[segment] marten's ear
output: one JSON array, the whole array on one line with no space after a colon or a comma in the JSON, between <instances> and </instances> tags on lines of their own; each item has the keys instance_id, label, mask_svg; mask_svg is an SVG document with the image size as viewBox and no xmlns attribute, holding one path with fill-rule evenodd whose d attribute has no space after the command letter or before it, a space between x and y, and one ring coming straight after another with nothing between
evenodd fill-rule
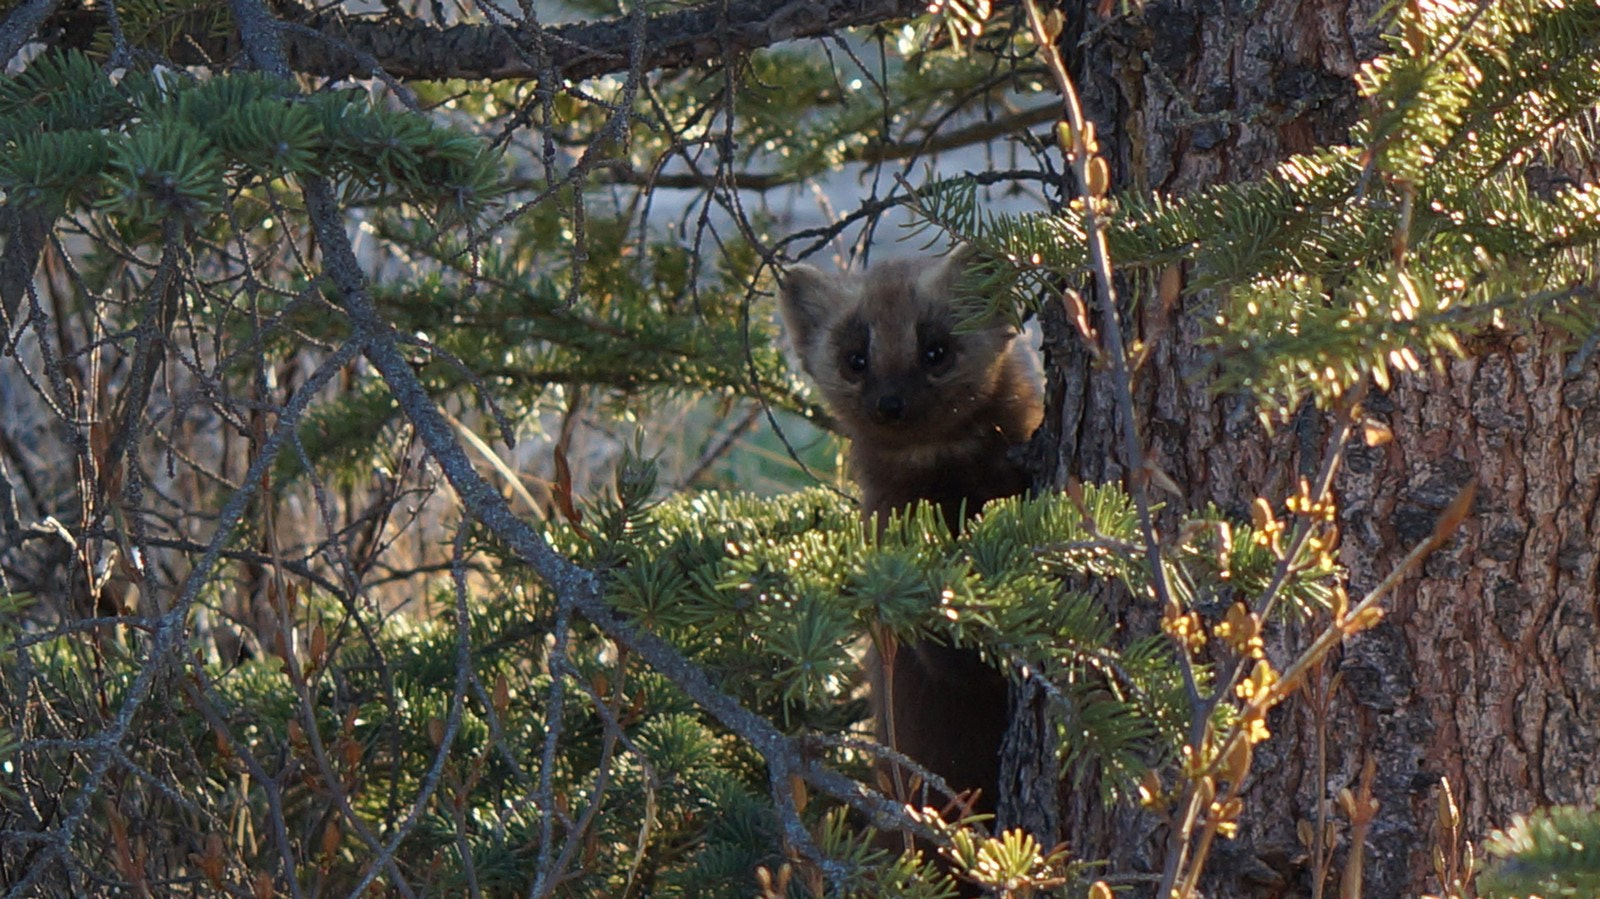
<instances>
[{"instance_id":1,"label":"marten's ear","mask_svg":"<svg viewBox=\"0 0 1600 899\"><path fill-rule=\"evenodd\" d=\"M965 243L957 245L941 259L935 261L924 269L917 281L918 293L925 296L941 297L953 297L957 283L978 258L977 250L970 245Z\"/></svg>"},{"instance_id":2,"label":"marten's ear","mask_svg":"<svg viewBox=\"0 0 1600 899\"><path fill-rule=\"evenodd\" d=\"M795 264L782 275L779 299L779 311L793 346L803 355L812 344L817 334L830 319L839 293L837 278L807 264Z\"/></svg>"},{"instance_id":3,"label":"marten's ear","mask_svg":"<svg viewBox=\"0 0 1600 899\"><path fill-rule=\"evenodd\" d=\"M978 250L969 244L962 243L955 246L944 258L928 268L919 279L918 290L922 295L948 297L967 327L991 334L996 339L1005 340L1015 335L1018 330L1002 315L989 315L981 313L989 304L981 297L994 289L993 270L983 264Z\"/></svg>"},{"instance_id":4,"label":"marten's ear","mask_svg":"<svg viewBox=\"0 0 1600 899\"><path fill-rule=\"evenodd\" d=\"M978 250L970 243L957 243L942 259L923 270L921 286L932 293L949 293L950 288L978 259Z\"/></svg>"}]
</instances>

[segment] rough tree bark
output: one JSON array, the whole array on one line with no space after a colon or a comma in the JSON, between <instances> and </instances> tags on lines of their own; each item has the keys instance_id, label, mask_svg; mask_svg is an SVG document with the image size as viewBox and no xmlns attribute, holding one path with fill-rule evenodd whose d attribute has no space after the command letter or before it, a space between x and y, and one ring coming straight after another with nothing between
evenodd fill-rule
<instances>
[{"instance_id":1,"label":"rough tree bark","mask_svg":"<svg viewBox=\"0 0 1600 899\"><path fill-rule=\"evenodd\" d=\"M1277 737L1258 755L1241 837L1215 854L1210 894L1217 896L1297 896L1311 893L1297 824L1316 819L1318 803L1354 783L1364 761L1375 758L1381 810L1366 848L1366 896L1415 895L1430 887L1428 853L1438 779L1447 776L1455 786L1472 839L1538 803L1587 801L1600 785L1600 663L1594 638L1600 503L1600 383L1592 363L1569 374L1561 348L1536 334L1516 341L1475 346L1471 357L1368 400L1367 409L1390 423L1396 439L1381 448L1353 447L1338 486L1343 509L1344 555L1356 594L1373 585L1418 540L1466 480L1480 479L1479 506L1452 543L1436 554L1393 600L1386 623L1352 642L1329 666L1343 675L1331 719L1320 722L1330 752L1325 779L1316 767L1317 717L1302 699L1285 704L1269 722ZM1360 109L1349 76L1377 50L1377 0L1167 0L1111 27L1078 30L1093 36L1075 50L1079 80L1123 189L1187 193L1209 184L1258 176L1289 155L1340 139ZM1207 393L1198 337L1204 296L1178 308L1139 378L1146 447L1187 493L1187 507L1213 502L1241 517L1256 495L1280 496L1318 460L1327 429L1310 413L1269 439L1261 433L1248 398ZM347 29L329 20L305 19L281 34L302 70L345 75L378 64L397 76L539 77L552 72L573 78L628 68L633 22L613 22L604 31L546 30L561 48L541 61L507 29L406 32L389 22ZM719 3L677 11L649 23L641 68L681 65L721 52L905 14L921 5L901 0ZM1092 374L1073 374L1054 385L1048 468L1058 483L1069 473L1093 481L1119 478L1109 395ZM1063 833L1079 857L1110 858L1119 872L1159 867L1158 826L1134 813L1104 816L1093 797L1080 794L1064 812ZM92 7L37 0L15 7L0 32L1 58L28 36L70 45L92 31ZM1072 374L1089 370L1066 340L1057 359ZM226 41L212 50L223 57L239 49ZM706 21L724 34L708 42Z\"/></svg>"},{"instance_id":2,"label":"rough tree bark","mask_svg":"<svg viewBox=\"0 0 1600 899\"><path fill-rule=\"evenodd\" d=\"M1516 813L1546 803L1590 801L1600 783L1600 650L1594 638L1600 505L1600 381L1592 362L1571 373L1562 347L1538 334L1471 347L1469 358L1404 381L1364 406L1393 428L1394 442L1377 448L1352 445L1337 486L1352 596L1368 591L1430 532L1438 515L1470 479L1482 483L1474 511L1452 542L1431 557L1394 598L1384 624L1352 641L1326 667L1343 675L1321 722L1303 694L1273 713L1273 739L1258 752L1240 838L1214 852L1207 893L1219 897L1311 895L1311 874L1297 826L1317 819L1318 802L1356 785L1363 763L1376 761L1375 796L1382 804L1365 846L1365 896L1404 896L1439 890L1429 858L1440 777L1448 777L1461 804L1468 838L1477 841ZM1185 194L1210 184L1260 176L1291 154L1341 140L1360 110L1350 75L1378 50L1379 4L1370 0L1271 0L1255 3L1151 3L1128 24L1100 31L1077 52L1077 73L1123 189ZM1158 463L1186 490L1188 509L1212 502L1243 517L1253 496L1281 497L1318 463L1328 428L1310 411L1270 437L1262 433L1248 398L1208 394L1199 335L1207 298L1187 299L1168 322L1151 320L1153 287L1144 289L1136 330L1164 335L1139 380L1145 444ZM1058 484L1069 474L1091 480L1120 478L1108 393L1067 341L1060 354L1067 375L1053 386L1046 467ZM1103 814L1092 797L1073 797L1063 834L1079 856L1111 858L1113 870L1159 870L1161 825L1136 813ZM1325 895L1334 895L1349 833L1335 804L1329 808L1341 839ZM1326 778L1319 776L1317 744L1326 739Z\"/></svg>"}]
</instances>

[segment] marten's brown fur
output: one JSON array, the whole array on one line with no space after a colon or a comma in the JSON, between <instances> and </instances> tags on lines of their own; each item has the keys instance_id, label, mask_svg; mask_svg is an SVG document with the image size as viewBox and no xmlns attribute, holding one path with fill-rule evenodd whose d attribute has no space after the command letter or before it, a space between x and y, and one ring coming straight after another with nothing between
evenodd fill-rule
<instances>
[{"instance_id":1,"label":"marten's brown fur","mask_svg":"<svg viewBox=\"0 0 1600 899\"><path fill-rule=\"evenodd\" d=\"M1043 416L1036 378L1012 327L1004 322L958 333L954 286L971 257L964 248L941 261L899 260L877 265L861 276L833 275L803 264L792 267L783 280L779 309L797 355L851 442L850 463L861 491L864 516L881 530L889 514L922 499L937 503L952 531L990 499L1020 494L1029 486L1026 473L1007 451L1030 436ZM874 672L872 697L880 738L962 791L981 789L979 811L992 811L998 783L998 753L1009 718L1006 679L973 652L921 639L899 647L892 659L893 703L886 702L883 671Z\"/></svg>"}]
</instances>

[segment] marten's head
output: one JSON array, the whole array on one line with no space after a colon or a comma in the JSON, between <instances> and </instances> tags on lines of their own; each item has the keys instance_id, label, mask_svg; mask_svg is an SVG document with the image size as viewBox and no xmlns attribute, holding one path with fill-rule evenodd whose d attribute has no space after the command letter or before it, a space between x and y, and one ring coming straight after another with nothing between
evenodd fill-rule
<instances>
[{"instance_id":1,"label":"marten's head","mask_svg":"<svg viewBox=\"0 0 1600 899\"><path fill-rule=\"evenodd\" d=\"M973 257L964 247L942 260L897 260L880 264L861 275L829 274L807 265L794 265L783 278L779 309L798 358L851 438L882 449L929 447L970 437L974 417L1008 400L999 395L1016 387L1009 350L1018 331L1007 322L997 320L958 330L963 317L955 296L956 283Z\"/></svg>"}]
</instances>

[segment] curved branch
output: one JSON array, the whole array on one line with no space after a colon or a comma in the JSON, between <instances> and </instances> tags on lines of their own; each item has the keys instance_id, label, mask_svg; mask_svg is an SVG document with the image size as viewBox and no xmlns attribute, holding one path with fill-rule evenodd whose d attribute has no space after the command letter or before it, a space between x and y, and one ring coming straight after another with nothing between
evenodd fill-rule
<instances>
[{"instance_id":1,"label":"curved branch","mask_svg":"<svg viewBox=\"0 0 1600 899\"><path fill-rule=\"evenodd\" d=\"M288 16L275 28L287 65L293 72L333 78L373 77L375 64L383 74L401 79L582 80L632 69L636 24L627 17L546 27L473 23L441 28L415 19L353 17L339 13L315 14L287 2L273 5ZM640 71L679 68L788 41L918 15L925 5L917 0L714 0L645 19ZM172 50L176 62L197 64L232 58L246 51L237 32L210 35L197 31ZM61 31L87 40L98 28L80 28ZM100 15L92 10L72 10L69 17L76 20Z\"/></svg>"},{"instance_id":2,"label":"curved branch","mask_svg":"<svg viewBox=\"0 0 1600 899\"><path fill-rule=\"evenodd\" d=\"M815 760L802 756L798 742L721 690L705 671L663 638L628 620L606 602L599 577L556 551L538 531L516 516L505 499L476 472L447 421L403 355L395 329L378 312L343 221L341 209L328 182L318 175L301 179L307 213L322 250L324 271L354 327L354 341L382 378L470 516L526 562L555 594L560 608L578 613L672 682L706 712L749 743L764 759L785 842L817 862L831 881L841 875L840 862L824 859L792 803L792 777L800 778L865 814L872 822L896 824L926 837L931 833L908 816L899 804ZM259 0L232 0L231 6L250 40L252 61L265 72L286 80L291 71ZM391 861L396 848L416 819L410 816L381 846L379 858ZM378 867L368 869L369 883Z\"/></svg>"},{"instance_id":3,"label":"curved branch","mask_svg":"<svg viewBox=\"0 0 1600 899\"><path fill-rule=\"evenodd\" d=\"M936 132L918 138L892 142L851 145L841 154L840 164L855 163L875 164L909 159L983 144L1059 119L1059 103L1048 103L1038 107L1010 112L1002 116ZM799 171L747 172L718 171L714 173L684 172L661 173L641 170L625 163L608 168L600 177L620 183L675 189L699 189L724 184L740 189L759 191L771 190L808 180L812 175Z\"/></svg>"},{"instance_id":4,"label":"curved branch","mask_svg":"<svg viewBox=\"0 0 1600 899\"><path fill-rule=\"evenodd\" d=\"M0 68L10 61L30 39L49 16L54 13L58 5L58 0L31 0L15 7L0 25Z\"/></svg>"},{"instance_id":5,"label":"curved branch","mask_svg":"<svg viewBox=\"0 0 1600 899\"><path fill-rule=\"evenodd\" d=\"M581 22L544 29L543 45L551 58L537 64L535 33L530 29L512 29L489 25L460 25L442 29L418 23L323 17L308 23L331 39L320 46L302 36L286 35L285 47L292 69L335 76L357 75L351 56L334 45L334 41L360 48L378 60L391 75L408 78L440 78L539 79L549 72L565 80L581 80L629 70L635 26L625 18L592 23ZM712 2L646 19L641 70L677 68L794 39L825 34L842 28L913 16L924 6L914 0L746 0L730 3Z\"/></svg>"}]
</instances>

